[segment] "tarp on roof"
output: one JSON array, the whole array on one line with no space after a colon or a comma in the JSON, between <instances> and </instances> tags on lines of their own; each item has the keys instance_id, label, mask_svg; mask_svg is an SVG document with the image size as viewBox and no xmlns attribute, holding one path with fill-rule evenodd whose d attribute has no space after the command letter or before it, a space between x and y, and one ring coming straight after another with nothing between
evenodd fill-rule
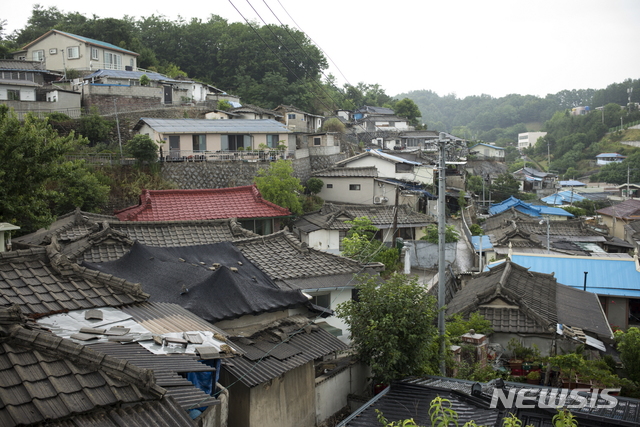
<instances>
[{"instance_id":1,"label":"tarp on roof","mask_svg":"<svg viewBox=\"0 0 640 427\"><path fill-rule=\"evenodd\" d=\"M248 260L235 246L228 242L196 246L162 248L145 246L136 242L132 247L129 253L118 260L105 263L82 263L86 267L142 284L143 289L151 295L150 301L176 303L210 322L236 318L243 315L277 311L307 303L309 299L297 290L282 290L264 273ZM221 265L216 268L216 263Z\"/></svg>"},{"instance_id":2,"label":"tarp on roof","mask_svg":"<svg viewBox=\"0 0 640 427\"><path fill-rule=\"evenodd\" d=\"M402 181L390 178L384 178L379 180L384 181L403 187L403 190L421 193L424 196L428 198L434 200L438 198L428 191L422 188L422 185L418 184L409 183Z\"/></svg>"}]
</instances>

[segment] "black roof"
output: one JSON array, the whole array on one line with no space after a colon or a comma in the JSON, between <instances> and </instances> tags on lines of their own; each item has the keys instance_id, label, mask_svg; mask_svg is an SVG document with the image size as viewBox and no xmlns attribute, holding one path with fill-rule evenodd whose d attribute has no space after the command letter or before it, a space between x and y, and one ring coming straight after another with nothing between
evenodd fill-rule
<instances>
[{"instance_id":1,"label":"black roof","mask_svg":"<svg viewBox=\"0 0 640 427\"><path fill-rule=\"evenodd\" d=\"M284 290L279 288L268 275L263 272L244 256L241 251L228 241L210 245L158 248L135 243L127 254L118 260L104 263L82 263L89 268L123 278L129 281L142 284L143 289L150 294L150 301L175 303L180 305L209 322L238 318L243 315L277 311L302 305L308 303L308 298L298 290Z\"/></svg>"}]
</instances>

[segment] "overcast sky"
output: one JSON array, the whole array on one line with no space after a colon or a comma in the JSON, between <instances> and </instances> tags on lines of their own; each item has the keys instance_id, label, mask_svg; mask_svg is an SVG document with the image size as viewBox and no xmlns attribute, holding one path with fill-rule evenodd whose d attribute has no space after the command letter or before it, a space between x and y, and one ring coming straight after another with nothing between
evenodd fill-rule
<instances>
[{"instance_id":1,"label":"overcast sky","mask_svg":"<svg viewBox=\"0 0 640 427\"><path fill-rule=\"evenodd\" d=\"M36 2L47 8L54 5L64 12L78 12L87 16L110 17L163 15L170 19L199 17L205 20L213 13L234 22L254 21L289 25L304 32L325 52L330 64L329 72L336 76L339 82L378 84L390 95L421 89L432 90L440 95L455 94L459 97L484 94L499 97L512 93L541 96L567 89L601 89L610 84L640 78L640 1L633 0L427 0L364 1L360 0L244 0L180 1L158 0L151 2L124 0L70 2L62 0L19 1L1 0L0 18L7 21L7 33L25 26Z\"/></svg>"}]
</instances>

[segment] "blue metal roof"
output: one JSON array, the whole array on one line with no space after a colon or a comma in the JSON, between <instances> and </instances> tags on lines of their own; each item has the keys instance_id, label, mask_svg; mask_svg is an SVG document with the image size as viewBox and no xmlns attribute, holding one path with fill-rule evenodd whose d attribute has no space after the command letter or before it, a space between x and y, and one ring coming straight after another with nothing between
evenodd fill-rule
<instances>
[{"instance_id":1,"label":"blue metal roof","mask_svg":"<svg viewBox=\"0 0 640 427\"><path fill-rule=\"evenodd\" d=\"M499 203L491 205L488 211L490 215L495 215L504 212L512 207L521 212L535 217L539 217L542 215L562 216L573 217L573 215L565 210L560 208L535 205L530 204L511 196L511 197Z\"/></svg>"},{"instance_id":2,"label":"blue metal roof","mask_svg":"<svg viewBox=\"0 0 640 427\"><path fill-rule=\"evenodd\" d=\"M419 166L422 165L421 163L408 160L401 157L396 156L386 153L383 152L377 149L367 149L366 151L370 152L375 155L391 160L395 162L399 162L407 164L415 165Z\"/></svg>"},{"instance_id":3,"label":"blue metal roof","mask_svg":"<svg viewBox=\"0 0 640 427\"><path fill-rule=\"evenodd\" d=\"M579 194L569 190L565 190L540 199L545 203L552 205L562 205L566 203L570 203L584 200L586 198Z\"/></svg>"},{"instance_id":4,"label":"blue metal roof","mask_svg":"<svg viewBox=\"0 0 640 427\"><path fill-rule=\"evenodd\" d=\"M500 150L505 150L505 148L488 144L482 143L478 143L468 149L472 149L478 146L479 145L495 149Z\"/></svg>"},{"instance_id":5,"label":"blue metal roof","mask_svg":"<svg viewBox=\"0 0 640 427\"><path fill-rule=\"evenodd\" d=\"M550 274L554 273L558 282L575 288L583 289L585 276L583 272L588 272L587 279L587 291L603 295L622 296L636 298L640 297L640 273L636 268L636 263L634 259L611 259L596 257L562 257L550 255L522 255L514 254L511 258L513 262L537 272Z\"/></svg>"},{"instance_id":6,"label":"blue metal roof","mask_svg":"<svg viewBox=\"0 0 640 427\"><path fill-rule=\"evenodd\" d=\"M493 246L489 236L487 235L484 235L480 236L472 236L472 244L477 253L480 249L480 238L482 238L482 249L483 251L488 250L493 248Z\"/></svg>"},{"instance_id":7,"label":"blue metal roof","mask_svg":"<svg viewBox=\"0 0 640 427\"><path fill-rule=\"evenodd\" d=\"M627 157L616 153L603 153L598 155L597 154L596 158L619 158L624 159Z\"/></svg>"},{"instance_id":8,"label":"blue metal roof","mask_svg":"<svg viewBox=\"0 0 640 427\"><path fill-rule=\"evenodd\" d=\"M58 33L65 35L69 37L75 38L84 42L98 46L127 53L138 56L139 54L109 43L85 37L69 33L58 30L52 30Z\"/></svg>"},{"instance_id":9,"label":"blue metal roof","mask_svg":"<svg viewBox=\"0 0 640 427\"><path fill-rule=\"evenodd\" d=\"M183 81L173 79L169 77L159 73L149 71L145 72L141 71L113 70L101 69L83 78L86 80L103 77L109 77L119 79L139 80L144 74L152 81L158 81L179 83Z\"/></svg>"}]
</instances>

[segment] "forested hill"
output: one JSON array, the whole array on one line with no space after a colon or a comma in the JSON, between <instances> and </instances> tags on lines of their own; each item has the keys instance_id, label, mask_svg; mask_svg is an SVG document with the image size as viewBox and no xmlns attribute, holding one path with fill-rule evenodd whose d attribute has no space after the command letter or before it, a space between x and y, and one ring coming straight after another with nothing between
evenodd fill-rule
<instances>
[{"instance_id":1,"label":"forested hill","mask_svg":"<svg viewBox=\"0 0 640 427\"><path fill-rule=\"evenodd\" d=\"M511 94L500 98L494 98L488 95L469 96L461 99L453 95L440 96L431 90L418 90L396 95L397 99L409 98L417 104L422 114L422 121L430 129L447 131L468 139L496 142L516 141L518 133L541 130L545 122L553 117L554 113L580 106L588 106L592 109L612 103L626 106L628 97L627 89L633 87L633 94L640 98L640 79L629 80L619 83L613 83L604 89L565 90L542 98L536 96Z\"/></svg>"},{"instance_id":2,"label":"forested hill","mask_svg":"<svg viewBox=\"0 0 640 427\"><path fill-rule=\"evenodd\" d=\"M487 95L470 96L460 99L453 95L440 96L429 90L417 90L392 97L377 83L336 86L334 77L327 73L328 65L325 56L304 33L287 26L263 25L256 23L234 23L213 14L207 19L173 20L153 15L136 19L126 16L122 19L93 17L89 18L77 12L64 12L55 7L44 8L36 4L26 27L9 35L4 34L0 18L0 57L11 57L11 53L53 28L110 43L139 53L138 67L155 70L173 77L182 76L202 81L239 96L243 102L271 109L281 104L293 105L314 114L329 114L337 109L355 109L365 105L391 107L397 114L407 117L415 124L422 122L430 129L451 132L460 137L505 145L514 145L518 133L543 129L555 113L579 106L600 107L611 103L627 105L627 89L632 88L635 97L640 97L640 80L628 80L610 85L604 89L566 90L540 98L535 96L513 94L498 99ZM359 76L350 76L354 82Z\"/></svg>"}]
</instances>

